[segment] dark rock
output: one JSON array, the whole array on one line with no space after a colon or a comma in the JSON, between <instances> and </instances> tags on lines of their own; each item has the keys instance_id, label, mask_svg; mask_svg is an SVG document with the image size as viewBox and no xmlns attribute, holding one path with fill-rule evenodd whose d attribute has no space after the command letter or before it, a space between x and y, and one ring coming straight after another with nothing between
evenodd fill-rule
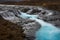
<instances>
[{"instance_id":1,"label":"dark rock","mask_svg":"<svg viewBox=\"0 0 60 40\"><path fill-rule=\"evenodd\" d=\"M26 12L31 9L29 8L24 8L20 11L25 12Z\"/></svg>"}]
</instances>

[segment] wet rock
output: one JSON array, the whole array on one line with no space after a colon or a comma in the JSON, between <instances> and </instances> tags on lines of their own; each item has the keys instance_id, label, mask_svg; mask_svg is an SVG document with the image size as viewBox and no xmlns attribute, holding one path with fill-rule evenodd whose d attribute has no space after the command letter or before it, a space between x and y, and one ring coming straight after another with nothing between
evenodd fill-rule
<instances>
[{"instance_id":1,"label":"wet rock","mask_svg":"<svg viewBox=\"0 0 60 40\"><path fill-rule=\"evenodd\" d=\"M26 35L33 36L34 38L35 32L42 26L40 25L36 22L31 22L33 23L24 24L23 27L24 25L23 29L26 30L24 32Z\"/></svg>"},{"instance_id":2,"label":"wet rock","mask_svg":"<svg viewBox=\"0 0 60 40\"><path fill-rule=\"evenodd\" d=\"M44 20L45 22L51 23L51 24L55 25L55 26L60 27L59 23L60 24L60 12L57 12L57 11L50 11L50 10L46 10L39 7L39 8L33 7L33 6L31 7L31 6L28 6L26 7L26 6L19 6L19 7L15 6L13 8L12 6L5 6L4 7L3 6L2 7L0 6L0 8L4 9L2 10L3 11L3 10L8 10L8 11L6 11L6 15L9 14L9 16L11 16L11 17L8 17L8 18L15 17L13 19L9 20L10 21L19 25L21 25L25 31L23 32L26 34L26 38L25 38L26 40L34 40L34 37L36 37L34 36L35 34L34 33L40 28L41 25L34 21L34 20L30 20L30 19L24 19L20 17L20 16L18 17L18 15L20 15L19 12L17 10L23 11L21 11L27 13L27 14L33 15L34 14L34 15L38 15L39 17L38 19ZM13 11L10 10L10 9L13 9ZM14 13L11 15L11 13ZM12 16L12 15L15 15L15 16ZM15 12L14 9L15 9ZM4 13L4 12L1 12ZM18 9L16 10L16 9ZM17 15L18 14L18 15Z\"/></svg>"},{"instance_id":3,"label":"wet rock","mask_svg":"<svg viewBox=\"0 0 60 40\"><path fill-rule=\"evenodd\" d=\"M36 9L32 9L32 11L28 14L33 14L41 12L41 10Z\"/></svg>"},{"instance_id":4,"label":"wet rock","mask_svg":"<svg viewBox=\"0 0 60 40\"><path fill-rule=\"evenodd\" d=\"M31 9L29 8L24 8L20 11L25 12L26 12Z\"/></svg>"}]
</instances>

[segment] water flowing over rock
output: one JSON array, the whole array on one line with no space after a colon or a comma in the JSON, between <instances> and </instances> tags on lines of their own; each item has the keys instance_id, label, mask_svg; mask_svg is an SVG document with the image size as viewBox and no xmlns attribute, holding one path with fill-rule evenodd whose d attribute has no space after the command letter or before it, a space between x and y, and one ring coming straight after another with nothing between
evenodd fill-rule
<instances>
[{"instance_id":1,"label":"water flowing over rock","mask_svg":"<svg viewBox=\"0 0 60 40\"><path fill-rule=\"evenodd\" d=\"M36 7L36 6L16 6L16 5L6 5L5 7L4 5L0 6L1 10L0 10L0 14L4 19L22 26L23 27L25 35L26 34L26 40L34 40L35 39L35 40L60 40L59 37L60 37L60 30L57 28L60 27L59 22L60 22L60 17L59 18L60 14L59 14L60 12L57 12L57 11L48 10L41 7L39 7L38 6ZM59 37L57 37L57 35L59 35ZM48 39L47 37L49 37ZM36 39L35 38L36 37ZM56 36L55 36L56 35ZM56 37L56 38L55 38ZM57 39L56 39L57 38Z\"/></svg>"},{"instance_id":2,"label":"water flowing over rock","mask_svg":"<svg viewBox=\"0 0 60 40\"><path fill-rule=\"evenodd\" d=\"M33 15L33 16L32 15L29 15L27 14L25 15L25 13L23 14L22 12L20 16L25 19L29 17L29 19L34 20L37 22L41 25L41 28L40 29L38 29L38 31L36 32L36 36L35 37L37 38L35 40L60 40L60 29L55 27L55 26L49 23L45 22L43 20L39 19L36 16ZM30 34L26 32L27 34ZM23 16L24 15L24 16ZM29 28L28 28L29 29ZM32 33L32 32L31 33ZM48 36L48 37L47 37Z\"/></svg>"}]
</instances>

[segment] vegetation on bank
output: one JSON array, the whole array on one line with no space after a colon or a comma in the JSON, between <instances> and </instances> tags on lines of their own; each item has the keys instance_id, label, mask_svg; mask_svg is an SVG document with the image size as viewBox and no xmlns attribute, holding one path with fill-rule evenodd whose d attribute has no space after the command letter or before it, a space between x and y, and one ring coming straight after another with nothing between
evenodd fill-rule
<instances>
[{"instance_id":1,"label":"vegetation on bank","mask_svg":"<svg viewBox=\"0 0 60 40\"><path fill-rule=\"evenodd\" d=\"M21 26L17 26L17 25L5 20L1 17L0 18L0 40L23 40L24 38L24 36L23 31Z\"/></svg>"}]
</instances>

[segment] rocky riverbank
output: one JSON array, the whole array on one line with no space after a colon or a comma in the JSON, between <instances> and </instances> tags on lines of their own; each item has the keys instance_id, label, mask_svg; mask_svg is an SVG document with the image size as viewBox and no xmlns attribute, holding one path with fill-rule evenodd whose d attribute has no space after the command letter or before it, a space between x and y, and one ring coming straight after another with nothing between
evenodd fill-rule
<instances>
[{"instance_id":1,"label":"rocky riverbank","mask_svg":"<svg viewBox=\"0 0 60 40\"><path fill-rule=\"evenodd\" d=\"M21 26L16 26L18 25L5 20L0 16L0 40L24 40L24 34Z\"/></svg>"},{"instance_id":2,"label":"rocky riverbank","mask_svg":"<svg viewBox=\"0 0 60 40\"><path fill-rule=\"evenodd\" d=\"M28 19L24 19L20 17L21 13L20 12L26 13L32 15L38 15L39 16L38 19L40 19L50 23L58 27L60 27L59 23L60 25L60 16L59 18L60 14L59 15L60 12L56 11L48 10L45 8L38 6L23 6L19 5L21 6L17 5L8 5L4 6L6 5L1 5L0 8L0 14L4 19L17 24L22 26L22 29L24 29L24 33L26 36L26 40L34 40L35 36L35 32L42 26L38 24L40 23L37 23L36 21Z\"/></svg>"}]
</instances>

